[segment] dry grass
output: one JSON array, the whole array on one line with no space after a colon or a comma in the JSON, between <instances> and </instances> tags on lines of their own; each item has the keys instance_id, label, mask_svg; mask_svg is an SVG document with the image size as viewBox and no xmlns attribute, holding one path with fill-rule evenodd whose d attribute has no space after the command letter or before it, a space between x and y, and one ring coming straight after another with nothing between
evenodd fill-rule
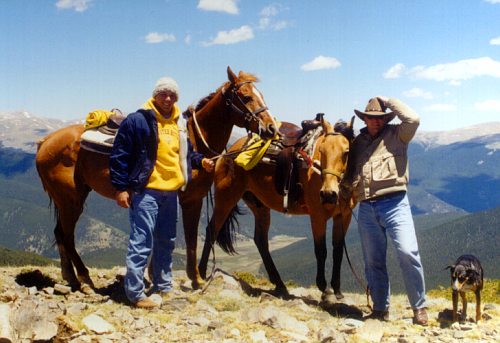
<instances>
[{"instance_id":1,"label":"dry grass","mask_svg":"<svg viewBox=\"0 0 500 343\"><path fill-rule=\"evenodd\" d=\"M500 304L500 280L490 279L485 279L484 282L483 289L481 293L481 301L484 303L493 303ZM439 297L447 299L451 302L452 296L452 292L451 287L439 287L441 288L428 291L428 295L435 297ZM468 302L475 302L475 296L471 291L466 294Z\"/></svg>"}]
</instances>

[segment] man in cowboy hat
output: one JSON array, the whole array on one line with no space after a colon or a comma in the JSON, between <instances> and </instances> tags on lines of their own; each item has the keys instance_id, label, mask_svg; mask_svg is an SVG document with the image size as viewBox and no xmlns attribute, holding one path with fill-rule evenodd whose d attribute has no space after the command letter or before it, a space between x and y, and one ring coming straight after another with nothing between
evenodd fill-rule
<instances>
[{"instance_id":1,"label":"man in cowboy hat","mask_svg":"<svg viewBox=\"0 0 500 343\"><path fill-rule=\"evenodd\" d=\"M414 136L419 125L419 117L415 112L399 100L378 96L369 100L365 111L354 110L355 114L366 124L354 141L347 179L352 182L353 195L359 201L358 226L363 252L365 267L365 272L373 303L373 311L369 318L387 321L389 317L390 291L390 284L386 266L387 234L392 239L402 272L410 304L414 312L413 322L420 325L427 325L427 315L425 307L425 281L410 207L407 195L407 186L409 178L407 152L409 143ZM397 116L402 123L388 124Z\"/></svg>"}]
</instances>

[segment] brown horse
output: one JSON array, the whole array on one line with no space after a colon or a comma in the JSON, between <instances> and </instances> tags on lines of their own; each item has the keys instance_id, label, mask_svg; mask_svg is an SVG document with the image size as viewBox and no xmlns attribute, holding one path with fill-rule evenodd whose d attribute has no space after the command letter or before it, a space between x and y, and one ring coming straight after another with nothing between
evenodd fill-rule
<instances>
[{"instance_id":1,"label":"brown horse","mask_svg":"<svg viewBox=\"0 0 500 343\"><path fill-rule=\"evenodd\" d=\"M311 167L299 169L298 181L302 184L302 193L298 200L288 206L287 213L293 215L309 215L313 234L317 268L316 284L323 293L323 298L328 301L333 292L326 287L327 283L325 278L326 244L326 223L332 217L334 221L333 231L334 269L331 283L337 296L341 298L340 285L340 268L343 252L343 240L351 219L351 203L339 196L339 184L346 169L350 143L354 136L351 123L335 124L335 131L328 122L324 121L322 135L317 139L312 157L313 160L319 161L321 172ZM242 197L255 216L255 226L254 241L258 249L271 282L275 285L278 293L286 296L288 293L269 252L268 235L270 224L270 209L280 212L285 212L283 198L274 187L275 165L260 163L248 172L227 157L217 162L214 175L215 198L214 210L209 225L199 269L203 276L206 274L208 260L212 246L216 239L222 249L230 253L235 251L232 245L232 235L226 231L235 228L229 224L237 207L237 203ZM229 152L242 148L246 138L242 138L231 147Z\"/></svg>"},{"instance_id":2,"label":"brown horse","mask_svg":"<svg viewBox=\"0 0 500 343\"><path fill-rule=\"evenodd\" d=\"M109 173L109 159L107 155L100 154L80 148L80 138L84 129L83 125L73 125L53 132L39 142L36 158L36 166L44 188L55 206L57 223L54 232L61 260L62 277L75 289L79 288L82 292L91 293L94 286L87 269L75 248L74 235L76 223L83 210L84 203L90 191L93 190L105 197L114 199L115 190L111 185ZM262 137L273 137L276 133L276 124L266 107L262 95L253 84L258 79L254 76L240 71L237 77L228 66L227 72L228 80L213 93L201 100L195 109L187 111L189 135L195 149L208 157L220 154L228 142L233 126L243 127L252 132L260 133ZM197 228L193 220L199 218L202 200L212 183L213 175L202 170L193 172L193 178L188 188L181 196L188 250L188 272L191 277L189 266L193 264L193 249L196 250L196 238Z\"/></svg>"}]
</instances>

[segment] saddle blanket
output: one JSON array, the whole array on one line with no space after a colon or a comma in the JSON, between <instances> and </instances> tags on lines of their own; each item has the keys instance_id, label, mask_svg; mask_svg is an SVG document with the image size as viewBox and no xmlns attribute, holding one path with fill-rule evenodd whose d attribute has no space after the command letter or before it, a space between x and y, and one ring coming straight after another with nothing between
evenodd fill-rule
<instances>
[{"instance_id":1,"label":"saddle blanket","mask_svg":"<svg viewBox=\"0 0 500 343\"><path fill-rule=\"evenodd\" d=\"M97 128L92 129L88 129L82 134L81 138L80 147L93 152L103 154L110 154L113 144L115 135L110 135L102 132Z\"/></svg>"}]
</instances>

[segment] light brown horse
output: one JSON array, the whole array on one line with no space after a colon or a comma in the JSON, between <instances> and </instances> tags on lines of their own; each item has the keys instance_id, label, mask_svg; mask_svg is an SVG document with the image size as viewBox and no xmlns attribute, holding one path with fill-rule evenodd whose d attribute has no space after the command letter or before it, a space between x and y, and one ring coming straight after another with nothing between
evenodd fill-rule
<instances>
[{"instance_id":1,"label":"light brown horse","mask_svg":"<svg viewBox=\"0 0 500 343\"><path fill-rule=\"evenodd\" d=\"M84 203L90 191L93 190L105 197L114 199L115 191L110 182L108 156L80 149L80 138L83 131L83 125L73 125L53 132L39 142L36 158L36 166L44 188L55 206L57 223L54 232L61 260L62 277L74 288L90 294L94 286L87 269L75 248L74 235L76 223L83 210ZM225 148L234 125L244 127L249 131L259 133L263 137L273 137L276 133L276 124L269 112L261 94L253 84L258 80L255 76L241 71L237 77L228 66L227 72L228 80L213 93L201 100L194 110L187 111L189 135L195 149L208 157L220 154ZM193 178L187 190L180 195L184 218L186 239L188 247L188 275L194 278L193 283L197 285L198 281L189 266L196 265L196 255L192 253L196 248L197 225L202 201L212 183L213 175L201 170L193 172Z\"/></svg>"},{"instance_id":2,"label":"light brown horse","mask_svg":"<svg viewBox=\"0 0 500 343\"><path fill-rule=\"evenodd\" d=\"M287 213L293 215L310 215L317 266L316 284L323 293L323 298L328 301L333 292L326 287L327 283L325 278L326 244L326 224L329 219L333 218L334 271L332 277L332 285L338 297L340 297L340 268L343 252L343 241L351 219L351 203L339 196L339 184L346 169L350 143L354 136L351 123L335 124L335 131L328 122L323 121L323 134L317 139L312 159L319 161L321 172L317 172L312 167L299 169L298 181L302 184L302 194L296 202L289 204ZM232 245L232 235L226 231L235 228L229 224L237 207L237 202L242 198L254 214L255 218L254 241L258 249L271 282L276 286L276 291L285 297L288 293L269 252L268 235L270 224L270 209L284 213L283 196L278 193L274 186L275 165L261 163L247 172L229 157L217 161L214 178L215 200L213 215L209 224L203 252L199 267L201 274L205 276L211 248L216 239L222 249L230 253L235 251ZM229 152L240 149L246 140L242 138L231 147Z\"/></svg>"}]
</instances>

